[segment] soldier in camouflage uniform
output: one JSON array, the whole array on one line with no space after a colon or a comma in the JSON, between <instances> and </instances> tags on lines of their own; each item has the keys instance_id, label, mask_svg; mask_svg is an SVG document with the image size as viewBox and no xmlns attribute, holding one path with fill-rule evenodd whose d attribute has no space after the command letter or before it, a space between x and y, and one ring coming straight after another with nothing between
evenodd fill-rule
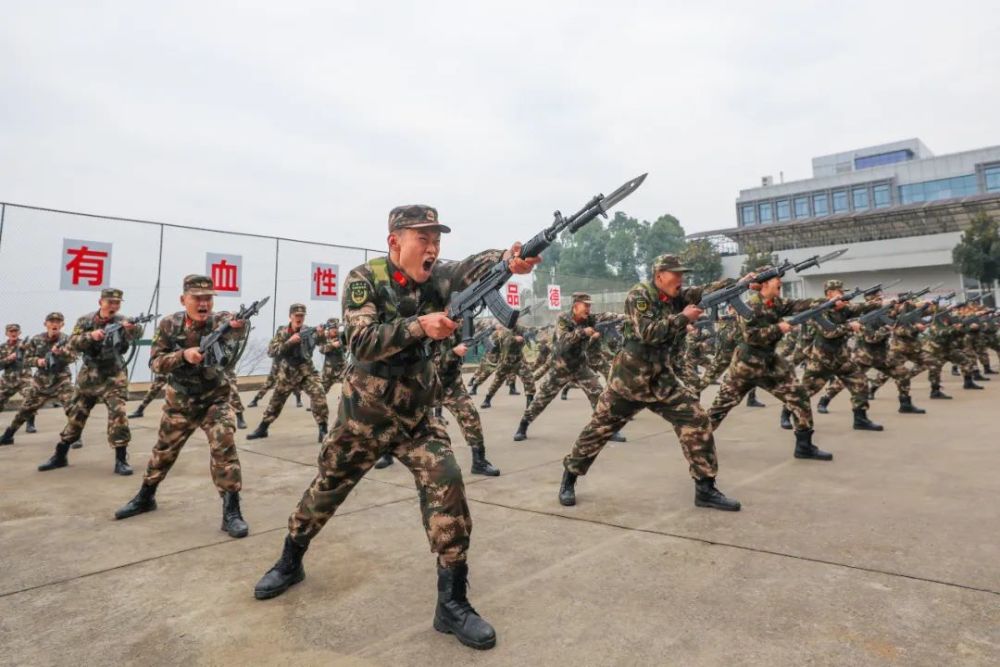
<instances>
[{"instance_id":1,"label":"soldier in camouflage uniform","mask_svg":"<svg viewBox=\"0 0 1000 667\"><path fill-rule=\"evenodd\" d=\"M278 362L278 380L271 400L258 427L246 436L248 440L268 437L269 426L278 418L289 395L296 389L303 390L310 396L312 414L318 428L318 441L322 442L327 433L328 409L325 392L312 361L312 349L307 347L308 341L300 336L307 309L302 303L291 304L289 311L289 324L279 328L269 345L268 354ZM325 328L315 327L316 344L322 345L326 340Z\"/></svg>"},{"instance_id":2,"label":"soldier in camouflage uniform","mask_svg":"<svg viewBox=\"0 0 1000 667\"><path fill-rule=\"evenodd\" d=\"M855 346L852 356L854 362L866 376L869 369L875 369L885 378L891 377L895 382L898 390L899 412L906 414L923 414L927 412L913 405L910 393L910 381L912 374L905 364L906 360L893 354L890 347L891 325L884 325L873 329L865 328L855 335ZM825 414L831 400L845 388L840 378L834 378L827 387L826 391L818 403L818 411ZM877 309L882 307L882 296L880 292L867 297L868 302ZM884 381L877 384L873 380L869 384L869 397L873 396L876 390Z\"/></svg>"},{"instance_id":3,"label":"soldier in camouflage uniform","mask_svg":"<svg viewBox=\"0 0 1000 667\"><path fill-rule=\"evenodd\" d=\"M340 331L340 322L338 318L329 318L326 325L326 339L320 351L324 356L324 362L321 382L325 393L328 393L333 384L342 382L346 366L346 360L344 340Z\"/></svg>"},{"instance_id":4,"label":"soldier in camouflage uniform","mask_svg":"<svg viewBox=\"0 0 1000 667\"><path fill-rule=\"evenodd\" d=\"M513 439L520 442L526 439L528 426L537 418L564 386L574 383L585 391L592 407L596 408L602 389L598 378L588 367L586 354L588 345L602 336L593 327L599 322L622 320L622 315L610 313L591 314L592 301L589 294L577 292L573 294L573 305L570 313L560 315L556 323L552 368L542 381L539 389L523 415ZM625 437L616 432L610 436L615 442L623 442Z\"/></svg>"},{"instance_id":5,"label":"soldier in camouflage uniform","mask_svg":"<svg viewBox=\"0 0 1000 667\"><path fill-rule=\"evenodd\" d=\"M515 324L515 331L505 330L499 336L499 356L494 378L480 407L487 409L491 407L491 399L505 382L513 383L516 377L520 377L525 388L527 406L531 404L535 393L535 385L524 356L524 348L526 343L524 327Z\"/></svg>"},{"instance_id":6,"label":"soldier in camouflage uniform","mask_svg":"<svg viewBox=\"0 0 1000 667\"><path fill-rule=\"evenodd\" d=\"M700 395L708 385L715 383L729 367L736 351L742 340L740 328L736 323L735 313L731 314L719 318L716 333L715 353L704 375L700 378L697 391ZM767 407L757 399L755 385L746 394L746 406L760 408Z\"/></svg>"},{"instance_id":7,"label":"soldier in camouflage uniform","mask_svg":"<svg viewBox=\"0 0 1000 667\"><path fill-rule=\"evenodd\" d=\"M682 288L683 276L688 270L675 255L661 255L655 259L651 267L652 282L635 285L626 296L623 347L616 357L608 386L602 393L589 423L580 434L571 452L564 460L564 471L559 492L559 502L567 507L576 503L575 486L578 476L585 475L609 439L641 410L645 407L673 424L695 483L695 505L731 511L740 510L740 503L723 495L716 487L717 463L715 444L708 415L699 403L695 394L678 382L673 370L672 356L680 353L681 332L703 313L697 306L707 288L696 287Z\"/></svg>"},{"instance_id":8,"label":"soldier in camouflage uniform","mask_svg":"<svg viewBox=\"0 0 1000 667\"><path fill-rule=\"evenodd\" d=\"M167 379L165 375L154 374L153 380L140 404L132 413L128 415L128 419L134 419L143 418L145 410L153 400L157 399L167 384Z\"/></svg>"},{"instance_id":9,"label":"soldier in camouflage uniform","mask_svg":"<svg viewBox=\"0 0 1000 667\"><path fill-rule=\"evenodd\" d=\"M277 360L273 360L269 373L264 383L247 407L252 408L258 407L258 403L276 384L277 380L278 366ZM293 391L296 401L296 407L300 409L303 405L301 398L301 393L298 388Z\"/></svg>"},{"instance_id":10,"label":"soldier in camouflage uniform","mask_svg":"<svg viewBox=\"0 0 1000 667\"><path fill-rule=\"evenodd\" d=\"M945 362L951 362L961 368L964 381L963 388L969 390L982 390L982 386L976 384L973 380L974 363L964 352L963 347L965 331L962 322L948 311L935 314L925 334L924 347L928 360L928 378L932 388L931 399L951 398L941 391L941 370Z\"/></svg>"},{"instance_id":11,"label":"soldier in camouflage uniform","mask_svg":"<svg viewBox=\"0 0 1000 667\"><path fill-rule=\"evenodd\" d=\"M817 325L802 380L802 384L810 397L820 391L830 379L839 378L850 391L854 418L853 425L854 430L882 431L883 427L871 421L867 416L868 402L868 382L863 372L852 360L847 344L850 332L857 333L863 325L854 318L877 307L874 303L853 304L840 300L836 306L820 314L833 327L829 330ZM838 280L827 280L824 286L826 300L844 296L843 283ZM785 406L782 413L782 428L790 428L789 411Z\"/></svg>"},{"instance_id":12,"label":"soldier in camouflage uniform","mask_svg":"<svg viewBox=\"0 0 1000 667\"><path fill-rule=\"evenodd\" d=\"M750 285L755 291L745 303L754 315L748 319L738 318L740 341L720 390L708 411L714 432L726 416L752 387L760 387L780 400L794 419L795 429L794 458L830 461L833 455L820 449L813 443L813 418L808 394L797 379L790 363L776 351L776 346L783 336L794 328L782 318L807 310L815 305L814 300L787 300L781 297L781 277L775 277L763 283ZM757 269L758 273L772 267L764 266Z\"/></svg>"},{"instance_id":13,"label":"soldier in camouflage uniform","mask_svg":"<svg viewBox=\"0 0 1000 667\"><path fill-rule=\"evenodd\" d=\"M175 462L182 448L196 429L201 428L207 436L211 458L210 471L223 505L221 530L235 538L246 537L249 529L241 514L239 493L242 487L241 466L234 440L235 428L230 385L224 368L203 365L204 356L199 348L201 339L228 321L232 327L220 340L226 357L231 358L238 352L245 322L234 321L229 313L212 311L215 293L211 277L190 274L183 279L182 311L160 319L152 344L150 364L154 373L168 376L165 405L161 418L157 441L153 448L139 492L114 514L117 520L156 510L155 492Z\"/></svg>"},{"instance_id":14,"label":"soldier in camouflage uniform","mask_svg":"<svg viewBox=\"0 0 1000 667\"><path fill-rule=\"evenodd\" d=\"M12 396L19 392L25 398L31 379L30 369L25 362L23 343L20 338L21 329L18 324L8 324L5 329L7 338L0 348L0 370L4 371L0 382L0 411L2 411ZM33 416L29 422L28 432L34 432Z\"/></svg>"},{"instance_id":15,"label":"soldier in camouflage uniform","mask_svg":"<svg viewBox=\"0 0 1000 667\"><path fill-rule=\"evenodd\" d=\"M711 356L713 352L713 342L711 333L693 325L689 325L682 350L681 374L680 378L686 386L697 394L704 388L701 381L700 367L708 368L711 363Z\"/></svg>"},{"instance_id":16,"label":"soldier in camouflage uniform","mask_svg":"<svg viewBox=\"0 0 1000 667\"><path fill-rule=\"evenodd\" d=\"M39 467L40 472L68 466L67 454L71 445L78 441L92 410L98 402L103 402L108 410L107 433L109 446L116 451L114 473L127 476L133 473L127 461L127 448L131 438L126 409L128 390L128 377L123 357L133 342L141 336L142 329L118 313L123 293L120 289L106 288L101 291L98 311L86 314L77 320L66 347L82 356L83 364L78 373L74 392L67 410L67 423L61 434L52 457ZM105 327L120 323L124 325L120 348L112 349L106 341Z\"/></svg>"},{"instance_id":17,"label":"soldier in camouflage uniform","mask_svg":"<svg viewBox=\"0 0 1000 667\"><path fill-rule=\"evenodd\" d=\"M475 396L479 385L484 384L489 377L494 373L499 362L500 347L499 342L502 329L499 325L494 325L494 333L490 335L485 344L485 353L481 358L477 370L469 384L469 396Z\"/></svg>"},{"instance_id":18,"label":"soldier in camouflage uniform","mask_svg":"<svg viewBox=\"0 0 1000 667\"><path fill-rule=\"evenodd\" d=\"M463 289L488 272L498 262L506 260L512 273L527 274L540 259L519 259L520 243L509 251L489 250L456 263L437 264L441 233L451 231L439 223L436 209L416 205L393 208L389 217L389 256L373 259L349 272L344 303L346 334L353 363L347 375L336 422L319 456L319 471L290 518L282 557L254 588L258 600L277 596L304 578L302 559L306 548L382 453L390 452L413 473L428 539L438 561L438 599L434 620L435 630L454 634L462 643L482 650L495 646L495 631L470 605L466 596L468 567L465 559L472 525L460 470L453 455L446 430L430 413L442 390L428 348L443 340L450 346L457 326L444 311L452 293Z\"/></svg>"},{"instance_id":19,"label":"soldier in camouflage uniform","mask_svg":"<svg viewBox=\"0 0 1000 667\"><path fill-rule=\"evenodd\" d=\"M24 343L24 362L27 367L36 369L22 405L9 426L0 437L0 445L14 444L13 436L26 421L33 419L39 409L49 400L58 400L68 414L73 392L72 377L70 366L76 359L75 353L68 346L69 337L61 331L64 325L64 316L59 312L48 313L45 321L46 331L31 338Z\"/></svg>"},{"instance_id":20,"label":"soldier in camouflage uniform","mask_svg":"<svg viewBox=\"0 0 1000 667\"><path fill-rule=\"evenodd\" d=\"M908 372L910 380L928 368L931 363L931 358L925 350L919 336L926 328L925 324L918 321L911 324L902 323L898 321L899 316L911 312L921 306L910 301L904 301L895 308L892 316L896 318L896 322L890 327L892 333L889 344L889 355L900 364L910 363L914 365ZM873 393L890 379L888 375L880 372L869 382ZM821 405L818 411L825 412L825 407ZM934 394L935 388L932 387L931 398L935 398ZM935 389L940 392L940 387Z\"/></svg>"},{"instance_id":21,"label":"soldier in camouflage uniform","mask_svg":"<svg viewBox=\"0 0 1000 667\"><path fill-rule=\"evenodd\" d=\"M552 350L552 345L549 334L544 334L538 338L537 354L531 368L533 380L538 381L547 373L551 366Z\"/></svg>"}]
</instances>

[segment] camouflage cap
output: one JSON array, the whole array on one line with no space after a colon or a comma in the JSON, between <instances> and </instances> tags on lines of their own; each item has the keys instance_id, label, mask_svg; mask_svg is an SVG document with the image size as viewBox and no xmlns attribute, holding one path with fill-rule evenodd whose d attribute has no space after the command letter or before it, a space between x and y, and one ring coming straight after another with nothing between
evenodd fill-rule
<instances>
[{"instance_id":1,"label":"camouflage cap","mask_svg":"<svg viewBox=\"0 0 1000 667\"><path fill-rule=\"evenodd\" d=\"M591 296L585 292L574 292L572 295L572 303L580 303L591 304L592 302Z\"/></svg>"},{"instance_id":2,"label":"camouflage cap","mask_svg":"<svg viewBox=\"0 0 1000 667\"><path fill-rule=\"evenodd\" d=\"M662 254L654 259L652 265L652 269L654 273L661 271L684 272L690 272L689 268L684 266L678 256L673 254Z\"/></svg>"},{"instance_id":3,"label":"camouflage cap","mask_svg":"<svg viewBox=\"0 0 1000 667\"><path fill-rule=\"evenodd\" d=\"M195 296L211 296L216 294L212 280L207 276L196 274L188 274L183 281L183 289L185 294L189 294Z\"/></svg>"},{"instance_id":4,"label":"camouflage cap","mask_svg":"<svg viewBox=\"0 0 1000 667\"><path fill-rule=\"evenodd\" d=\"M114 299L121 300L123 297L123 291L119 289L115 288L106 288L101 290L101 299Z\"/></svg>"},{"instance_id":5,"label":"camouflage cap","mask_svg":"<svg viewBox=\"0 0 1000 667\"><path fill-rule=\"evenodd\" d=\"M824 284L824 292L835 290L843 290L843 282L840 280L833 279L827 280Z\"/></svg>"},{"instance_id":6,"label":"camouflage cap","mask_svg":"<svg viewBox=\"0 0 1000 667\"><path fill-rule=\"evenodd\" d=\"M46 322L51 321L58 321L62 322L66 320L65 319L62 313L57 311L55 311L48 314L45 319Z\"/></svg>"},{"instance_id":7,"label":"camouflage cap","mask_svg":"<svg viewBox=\"0 0 1000 667\"><path fill-rule=\"evenodd\" d=\"M20 325L16 323L10 323L6 325L5 330L9 332L10 331L20 331L21 329Z\"/></svg>"},{"instance_id":8,"label":"camouflage cap","mask_svg":"<svg viewBox=\"0 0 1000 667\"><path fill-rule=\"evenodd\" d=\"M448 233L452 230L439 222L438 213L434 207L423 205L407 205L394 207L389 215L389 231L392 232L407 228L435 228L443 233Z\"/></svg>"},{"instance_id":9,"label":"camouflage cap","mask_svg":"<svg viewBox=\"0 0 1000 667\"><path fill-rule=\"evenodd\" d=\"M292 303L289 308L289 315L298 313L305 314L306 312L306 305L299 303Z\"/></svg>"}]
</instances>

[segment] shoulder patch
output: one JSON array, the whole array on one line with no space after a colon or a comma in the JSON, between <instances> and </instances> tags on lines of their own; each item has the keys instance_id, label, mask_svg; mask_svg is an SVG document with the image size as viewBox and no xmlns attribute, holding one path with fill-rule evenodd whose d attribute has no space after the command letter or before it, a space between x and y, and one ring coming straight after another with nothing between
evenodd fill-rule
<instances>
[{"instance_id":1,"label":"shoulder patch","mask_svg":"<svg viewBox=\"0 0 1000 667\"><path fill-rule=\"evenodd\" d=\"M650 302L645 296L641 296L636 299L635 304L636 309L641 313L644 313L648 311L650 307Z\"/></svg>"},{"instance_id":2,"label":"shoulder patch","mask_svg":"<svg viewBox=\"0 0 1000 667\"><path fill-rule=\"evenodd\" d=\"M348 289L350 303L349 305L353 307L360 307L370 300L371 294L370 286L366 281L358 280L349 284Z\"/></svg>"}]
</instances>

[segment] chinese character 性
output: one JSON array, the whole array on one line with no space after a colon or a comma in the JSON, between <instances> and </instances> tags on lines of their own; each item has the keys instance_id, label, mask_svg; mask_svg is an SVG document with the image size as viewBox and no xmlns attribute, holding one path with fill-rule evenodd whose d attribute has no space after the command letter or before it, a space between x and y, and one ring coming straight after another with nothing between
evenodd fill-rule
<instances>
[{"instance_id":1,"label":"chinese character \u6027","mask_svg":"<svg viewBox=\"0 0 1000 667\"><path fill-rule=\"evenodd\" d=\"M325 267L317 267L313 273L314 291L314 296L337 296L337 275L333 268Z\"/></svg>"}]
</instances>

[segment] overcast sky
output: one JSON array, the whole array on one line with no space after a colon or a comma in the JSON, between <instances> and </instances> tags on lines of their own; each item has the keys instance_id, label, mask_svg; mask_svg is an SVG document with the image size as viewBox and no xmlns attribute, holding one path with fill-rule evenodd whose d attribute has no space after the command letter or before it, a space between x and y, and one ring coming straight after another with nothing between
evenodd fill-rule
<instances>
[{"instance_id":1,"label":"overcast sky","mask_svg":"<svg viewBox=\"0 0 1000 667\"><path fill-rule=\"evenodd\" d=\"M531 237L558 208L567 211L647 170L651 176L621 209L648 220L670 211L690 232L734 226L737 190L759 184L760 175L784 173L786 180L810 177L810 157L919 135L936 154L1000 144L1000 13L991 2L587 2L268 2L259 3L5 2L0 34L0 201L383 248L388 210L399 203L433 203L455 232L445 240L444 255L453 257Z\"/></svg>"}]
</instances>

